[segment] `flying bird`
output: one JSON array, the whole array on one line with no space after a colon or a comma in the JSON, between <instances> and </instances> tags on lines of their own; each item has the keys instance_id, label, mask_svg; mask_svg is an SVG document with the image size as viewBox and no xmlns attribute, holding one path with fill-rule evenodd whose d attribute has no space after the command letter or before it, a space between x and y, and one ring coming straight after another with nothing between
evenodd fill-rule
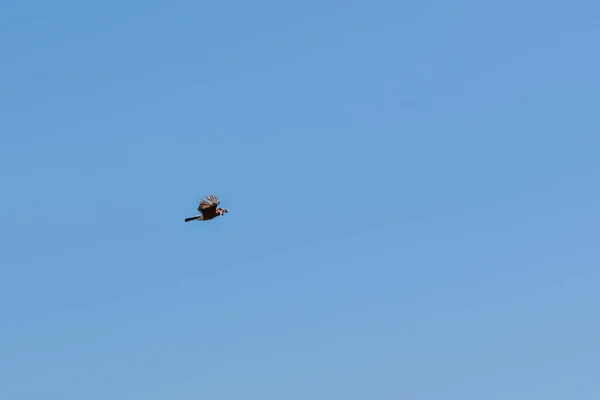
<instances>
[{"instance_id":1,"label":"flying bird","mask_svg":"<svg viewBox=\"0 0 600 400\"><path fill-rule=\"evenodd\" d=\"M220 201L217 196L213 194L209 194L206 198L201 200L197 209L201 214L191 217L185 218L185 222L188 222L196 220L199 221L205 221L213 219L226 213L228 213L228 210L223 208L218 208Z\"/></svg>"}]
</instances>

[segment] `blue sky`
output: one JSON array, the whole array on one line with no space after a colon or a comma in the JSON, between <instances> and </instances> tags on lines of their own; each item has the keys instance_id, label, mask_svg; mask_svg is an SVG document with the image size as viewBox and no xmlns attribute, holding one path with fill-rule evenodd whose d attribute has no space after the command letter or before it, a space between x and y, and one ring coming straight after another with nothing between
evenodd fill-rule
<instances>
[{"instance_id":1,"label":"blue sky","mask_svg":"<svg viewBox=\"0 0 600 400\"><path fill-rule=\"evenodd\" d=\"M196 399L474 399L599 399L599 291L600 161L598 3L591 1L373 1L135 2L7 1L0 6L0 170L3 194L0 200L0 398L13 400ZM183 223L184 218L195 214L200 197L216 192L231 213L208 223Z\"/></svg>"}]
</instances>

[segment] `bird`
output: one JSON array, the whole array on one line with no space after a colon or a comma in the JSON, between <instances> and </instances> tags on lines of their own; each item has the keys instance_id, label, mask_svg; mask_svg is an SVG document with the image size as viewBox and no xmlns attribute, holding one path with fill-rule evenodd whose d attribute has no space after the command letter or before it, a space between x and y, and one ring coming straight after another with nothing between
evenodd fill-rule
<instances>
[{"instance_id":1,"label":"bird","mask_svg":"<svg viewBox=\"0 0 600 400\"><path fill-rule=\"evenodd\" d=\"M229 212L229 210L222 208L217 208L221 202L216 194L210 194L205 197L207 198L201 200L197 209L201 214L191 217L185 218L185 222L195 221L206 221L211 220L217 217Z\"/></svg>"}]
</instances>

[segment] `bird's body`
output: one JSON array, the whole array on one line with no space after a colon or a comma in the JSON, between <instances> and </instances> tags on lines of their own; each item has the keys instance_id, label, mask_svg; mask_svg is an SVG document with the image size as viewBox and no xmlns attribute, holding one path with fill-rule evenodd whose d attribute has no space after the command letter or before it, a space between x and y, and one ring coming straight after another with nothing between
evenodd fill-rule
<instances>
[{"instance_id":1,"label":"bird's body","mask_svg":"<svg viewBox=\"0 0 600 400\"><path fill-rule=\"evenodd\" d=\"M185 222L195 221L207 221L213 219L226 213L228 213L228 210L223 208L217 208L220 203L218 196L213 194L209 194L206 198L201 200L199 205L197 209L200 213L199 215L192 217L185 218Z\"/></svg>"}]
</instances>

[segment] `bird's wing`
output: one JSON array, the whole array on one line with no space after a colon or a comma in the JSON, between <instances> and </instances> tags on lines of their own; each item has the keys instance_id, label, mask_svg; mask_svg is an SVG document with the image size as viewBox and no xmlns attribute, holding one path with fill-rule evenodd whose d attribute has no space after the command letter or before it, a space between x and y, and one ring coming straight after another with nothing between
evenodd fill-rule
<instances>
[{"instance_id":1,"label":"bird's wing","mask_svg":"<svg viewBox=\"0 0 600 400\"><path fill-rule=\"evenodd\" d=\"M201 212L214 211L220 203L218 196L217 196L213 194L209 194L206 198L206 200L202 199L198 207L198 211Z\"/></svg>"}]
</instances>

